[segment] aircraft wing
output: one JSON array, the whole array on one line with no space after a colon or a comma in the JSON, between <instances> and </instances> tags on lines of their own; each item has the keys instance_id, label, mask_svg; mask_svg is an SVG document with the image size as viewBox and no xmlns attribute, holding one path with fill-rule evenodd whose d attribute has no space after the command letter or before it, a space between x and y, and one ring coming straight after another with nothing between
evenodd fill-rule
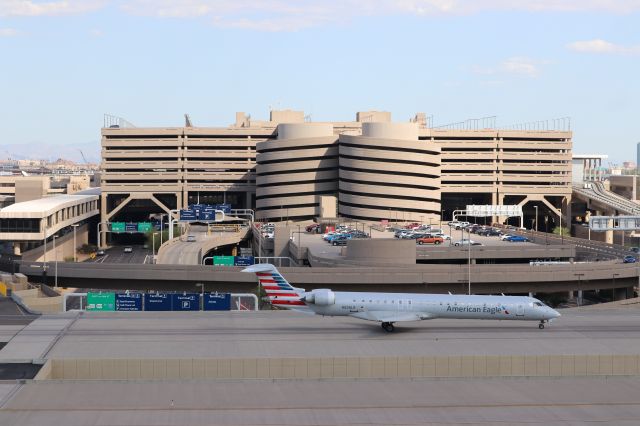
<instances>
[{"instance_id":1,"label":"aircraft wing","mask_svg":"<svg viewBox=\"0 0 640 426\"><path fill-rule=\"evenodd\" d=\"M418 312L404 312L382 311L366 311L364 312L359 312L350 314L352 317L365 320L383 322L395 322L414 321L425 320L434 318L434 316L428 313Z\"/></svg>"}]
</instances>

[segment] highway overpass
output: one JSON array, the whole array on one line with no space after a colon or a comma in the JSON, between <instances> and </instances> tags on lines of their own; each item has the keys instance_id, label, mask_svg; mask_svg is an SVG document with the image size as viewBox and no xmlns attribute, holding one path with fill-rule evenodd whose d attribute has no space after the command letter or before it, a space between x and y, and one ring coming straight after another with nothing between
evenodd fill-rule
<instances>
[{"instance_id":1,"label":"highway overpass","mask_svg":"<svg viewBox=\"0 0 640 426\"><path fill-rule=\"evenodd\" d=\"M281 268L281 272L295 285L304 288L331 288L336 290L408 292L466 293L470 269L472 293L499 293L560 292L633 287L639 283L639 266L635 264L623 264L616 261L533 266L520 264L496 264L461 265L405 265L380 267L370 266L328 267L293 267ZM214 267L210 266L129 264L125 266L118 264L72 263L58 263L58 281L61 286L88 288L158 290L196 290L196 283L204 283L206 291L246 292L255 290L257 286L256 278L252 274L242 273L240 267ZM42 262L22 262L19 269L33 281L40 281L43 277Z\"/></svg>"}]
</instances>

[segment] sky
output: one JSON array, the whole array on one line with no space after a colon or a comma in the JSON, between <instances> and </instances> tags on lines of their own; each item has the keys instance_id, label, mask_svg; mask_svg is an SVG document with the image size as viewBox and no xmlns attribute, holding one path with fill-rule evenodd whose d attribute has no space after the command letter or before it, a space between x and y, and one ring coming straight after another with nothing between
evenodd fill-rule
<instances>
[{"instance_id":1,"label":"sky","mask_svg":"<svg viewBox=\"0 0 640 426\"><path fill-rule=\"evenodd\" d=\"M391 111L394 121L404 121L423 111L438 125L495 115L498 127L570 116L575 153L609 154L610 162L635 161L636 143L640 141L640 0L121 0L0 0L0 158L6 157L7 148L29 147L37 158L39 146L91 146L99 157L100 130L105 112L122 117L138 126L180 126L188 112L195 126L227 126L235 121L235 111L244 111L257 120L268 119L269 109L301 109L314 121L353 121L357 111L376 110Z\"/></svg>"}]
</instances>

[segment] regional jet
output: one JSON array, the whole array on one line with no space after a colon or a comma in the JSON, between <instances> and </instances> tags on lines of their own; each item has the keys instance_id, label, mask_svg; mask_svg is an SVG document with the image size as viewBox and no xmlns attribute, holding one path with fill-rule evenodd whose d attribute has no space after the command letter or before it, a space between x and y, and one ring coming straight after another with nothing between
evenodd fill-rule
<instances>
[{"instance_id":1,"label":"regional jet","mask_svg":"<svg viewBox=\"0 0 640 426\"><path fill-rule=\"evenodd\" d=\"M303 289L293 287L278 271L275 266L268 264L257 264L245 268L243 272L255 273L262 288L273 306L324 316L349 316L364 320L380 322L383 329L388 332L393 332L395 322L427 320L439 318L464 319L539 321L539 328L544 329L546 322L561 316L558 312L535 298L522 296L461 295L357 292L335 292L329 289L317 289L307 292Z\"/></svg>"}]
</instances>

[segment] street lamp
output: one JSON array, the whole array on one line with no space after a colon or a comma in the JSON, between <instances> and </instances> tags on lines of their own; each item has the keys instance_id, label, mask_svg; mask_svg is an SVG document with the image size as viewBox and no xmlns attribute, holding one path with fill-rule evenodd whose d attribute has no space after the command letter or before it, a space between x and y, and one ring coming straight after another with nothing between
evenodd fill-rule
<instances>
[{"instance_id":1,"label":"street lamp","mask_svg":"<svg viewBox=\"0 0 640 426\"><path fill-rule=\"evenodd\" d=\"M534 206L535 212L535 229L537 233L538 231L538 205Z\"/></svg>"},{"instance_id":2,"label":"street lamp","mask_svg":"<svg viewBox=\"0 0 640 426\"><path fill-rule=\"evenodd\" d=\"M468 234L468 294L471 295L471 247L470 230L468 226L467 230Z\"/></svg>"},{"instance_id":3,"label":"street lamp","mask_svg":"<svg viewBox=\"0 0 640 426\"><path fill-rule=\"evenodd\" d=\"M55 258L55 262L54 281L54 287L57 288L58 280L58 259L56 247L56 240L58 236L54 234L53 239L53 246Z\"/></svg>"},{"instance_id":4,"label":"street lamp","mask_svg":"<svg viewBox=\"0 0 640 426\"><path fill-rule=\"evenodd\" d=\"M578 277L578 290L577 305L580 306L581 304L582 298L581 281L581 277L584 276L584 273L576 273L573 275Z\"/></svg>"},{"instance_id":5,"label":"street lamp","mask_svg":"<svg viewBox=\"0 0 640 426\"><path fill-rule=\"evenodd\" d=\"M561 244L563 244L563 236L562 219L562 209L560 208L559 210L558 208L559 216L560 233L561 239Z\"/></svg>"},{"instance_id":6,"label":"street lamp","mask_svg":"<svg viewBox=\"0 0 640 426\"><path fill-rule=\"evenodd\" d=\"M155 236L159 233L152 233L152 247L153 263L155 263Z\"/></svg>"},{"instance_id":7,"label":"street lamp","mask_svg":"<svg viewBox=\"0 0 640 426\"><path fill-rule=\"evenodd\" d=\"M76 228L80 225L76 224L74 224L70 226L74 227L73 228L73 246L74 262L77 262L77 254L76 235Z\"/></svg>"},{"instance_id":8,"label":"street lamp","mask_svg":"<svg viewBox=\"0 0 640 426\"><path fill-rule=\"evenodd\" d=\"M195 286L197 287L201 287L201 298L202 310L204 310L204 283L196 283Z\"/></svg>"},{"instance_id":9,"label":"street lamp","mask_svg":"<svg viewBox=\"0 0 640 426\"><path fill-rule=\"evenodd\" d=\"M615 300L615 281L616 277L620 275L621 274L615 273L613 273L612 276L612 301ZM625 295L626 297L626 292Z\"/></svg>"}]
</instances>

